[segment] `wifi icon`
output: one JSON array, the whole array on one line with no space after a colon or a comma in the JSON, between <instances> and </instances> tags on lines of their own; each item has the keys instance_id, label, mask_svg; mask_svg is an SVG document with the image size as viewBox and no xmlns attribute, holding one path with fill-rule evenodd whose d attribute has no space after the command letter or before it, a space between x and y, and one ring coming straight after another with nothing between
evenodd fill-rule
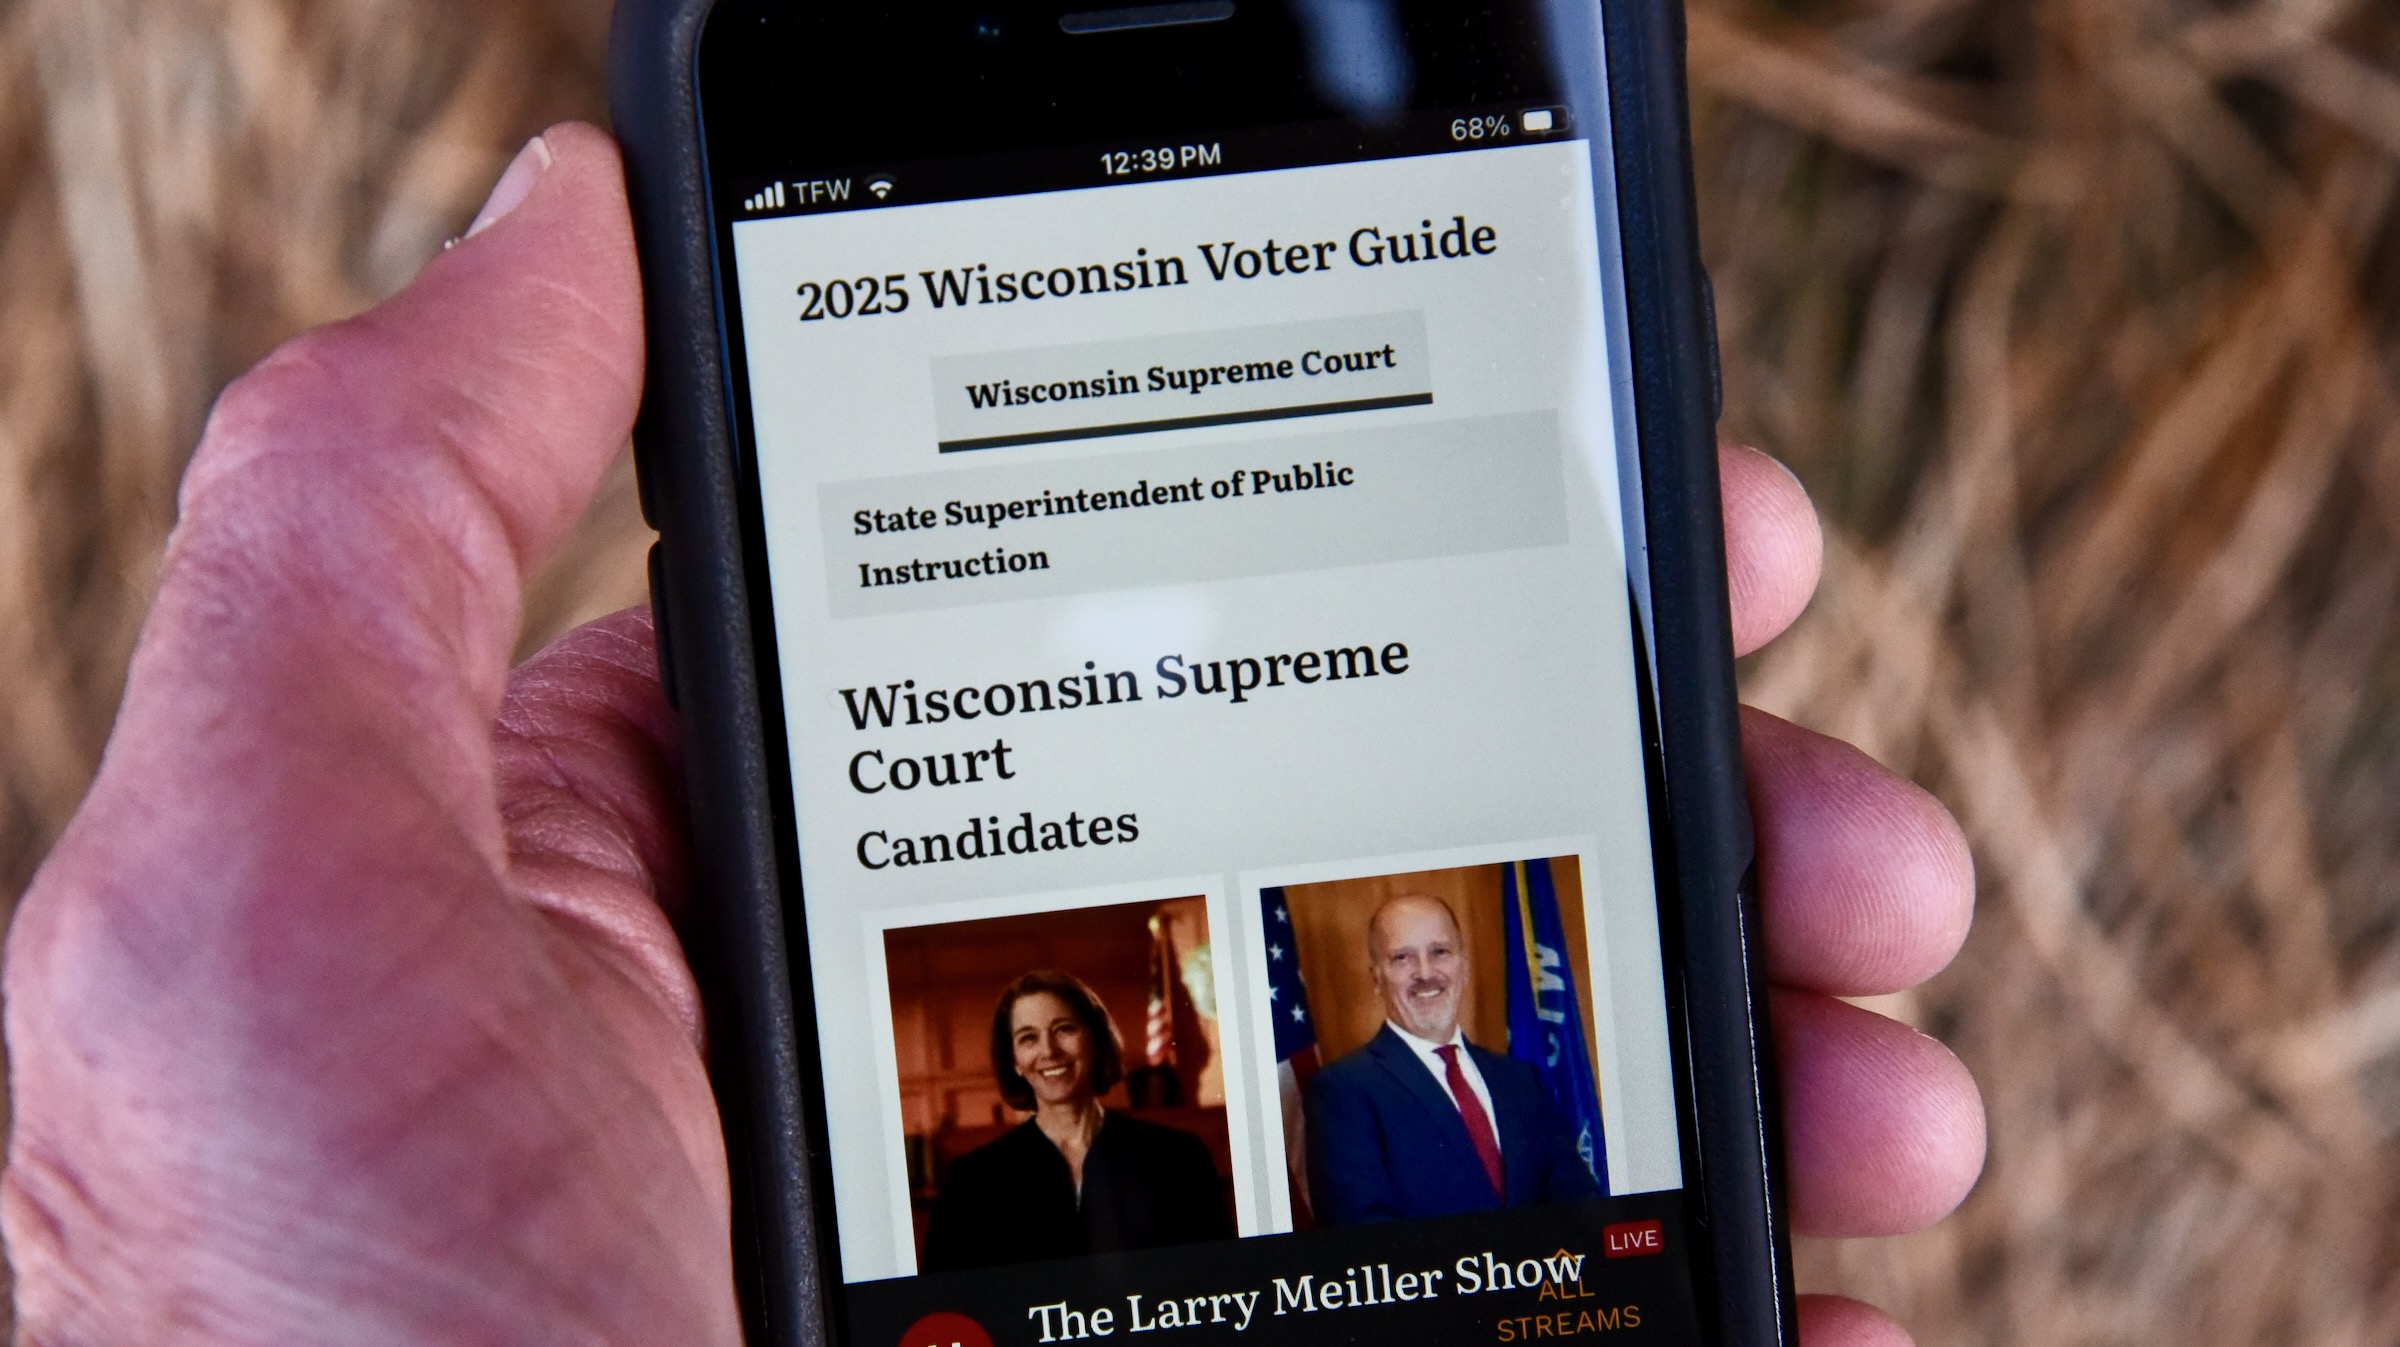
<instances>
[{"instance_id":1,"label":"wifi icon","mask_svg":"<svg viewBox=\"0 0 2400 1347\"><path fill-rule=\"evenodd\" d=\"M887 200L897 184L890 175L878 175L869 179L866 184L868 190L878 201Z\"/></svg>"}]
</instances>

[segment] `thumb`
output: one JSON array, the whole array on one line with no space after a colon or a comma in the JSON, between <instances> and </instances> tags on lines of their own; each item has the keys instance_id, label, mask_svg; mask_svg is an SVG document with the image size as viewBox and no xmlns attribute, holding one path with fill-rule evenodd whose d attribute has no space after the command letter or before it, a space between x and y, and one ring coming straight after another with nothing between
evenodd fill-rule
<instances>
[{"instance_id":1,"label":"thumb","mask_svg":"<svg viewBox=\"0 0 2400 1347\"><path fill-rule=\"evenodd\" d=\"M721 1185L703 1073L685 1034L631 987L594 902L549 921L511 872L495 795L494 733L526 575L571 527L631 427L641 375L641 315L621 165L607 136L572 124L544 134L511 167L469 236L378 309L295 339L226 390L187 474L176 531L99 780L26 896L5 948L12 1157L0 1199L26 1333L152 1341L204 1324L264 1341L504 1340L472 1328L512 1317L586 1326L662 1304L731 1341Z\"/></svg>"},{"instance_id":2,"label":"thumb","mask_svg":"<svg viewBox=\"0 0 2400 1347\"><path fill-rule=\"evenodd\" d=\"M641 383L640 299L620 161L610 138L588 125L562 124L527 144L464 240L434 260L406 290L367 314L299 336L234 383L220 399L189 469L158 599L134 662L108 775L218 782L297 757L372 759L440 799L485 805L471 831L497 856L497 826L489 821L489 732L517 637L524 580L572 526L631 427Z\"/></svg>"}]
</instances>

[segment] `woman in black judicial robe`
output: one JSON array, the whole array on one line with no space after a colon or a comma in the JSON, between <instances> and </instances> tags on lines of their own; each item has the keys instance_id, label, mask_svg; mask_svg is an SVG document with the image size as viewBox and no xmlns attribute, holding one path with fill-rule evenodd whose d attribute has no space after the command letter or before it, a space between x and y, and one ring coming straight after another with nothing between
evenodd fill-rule
<instances>
[{"instance_id":1,"label":"woman in black judicial robe","mask_svg":"<svg viewBox=\"0 0 2400 1347\"><path fill-rule=\"evenodd\" d=\"M1004 989L994 1013L991 1058L1002 1094L1012 1106L1033 1111L1034 1118L953 1162L931 1214L921 1271L945 1271L1229 1238L1233 1233L1215 1165L1201 1138L1180 1129L1138 1120L1103 1108L1097 1097L1123 1078L1121 1039L1103 1004L1080 980L1057 972L1028 972Z\"/></svg>"}]
</instances>

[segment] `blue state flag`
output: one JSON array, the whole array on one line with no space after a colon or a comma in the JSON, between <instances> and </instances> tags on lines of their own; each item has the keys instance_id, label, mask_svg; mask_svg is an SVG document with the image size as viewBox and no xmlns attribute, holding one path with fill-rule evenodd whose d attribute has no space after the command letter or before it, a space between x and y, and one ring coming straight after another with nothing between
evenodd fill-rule
<instances>
[{"instance_id":1,"label":"blue state flag","mask_svg":"<svg viewBox=\"0 0 2400 1347\"><path fill-rule=\"evenodd\" d=\"M1510 1056L1532 1066L1558 1109L1577 1133L1579 1152L1604 1195L1609 1192L1605 1145L1598 1093L1583 1026L1573 967L1566 957L1567 944L1548 859L1512 863L1502 867Z\"/></svg>"}]
</instances>

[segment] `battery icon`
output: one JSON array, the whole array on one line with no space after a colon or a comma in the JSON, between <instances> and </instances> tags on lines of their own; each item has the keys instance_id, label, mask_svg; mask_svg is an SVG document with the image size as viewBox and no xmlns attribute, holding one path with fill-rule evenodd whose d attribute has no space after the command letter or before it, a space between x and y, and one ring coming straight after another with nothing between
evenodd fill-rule
<instances>
[{"instance_id":1,"label":"battery icon","mask_svg":"<svg viewBox=\"0 0 2400 1347\"><path fill-rule=\"evenodd\" d=\"M1564 121L1558 109L1550 108L1538 108L1524 111L1520 116L1521 129L1528 134L1543 134L1559 129Z\"/></svg>"}]
</instances>

